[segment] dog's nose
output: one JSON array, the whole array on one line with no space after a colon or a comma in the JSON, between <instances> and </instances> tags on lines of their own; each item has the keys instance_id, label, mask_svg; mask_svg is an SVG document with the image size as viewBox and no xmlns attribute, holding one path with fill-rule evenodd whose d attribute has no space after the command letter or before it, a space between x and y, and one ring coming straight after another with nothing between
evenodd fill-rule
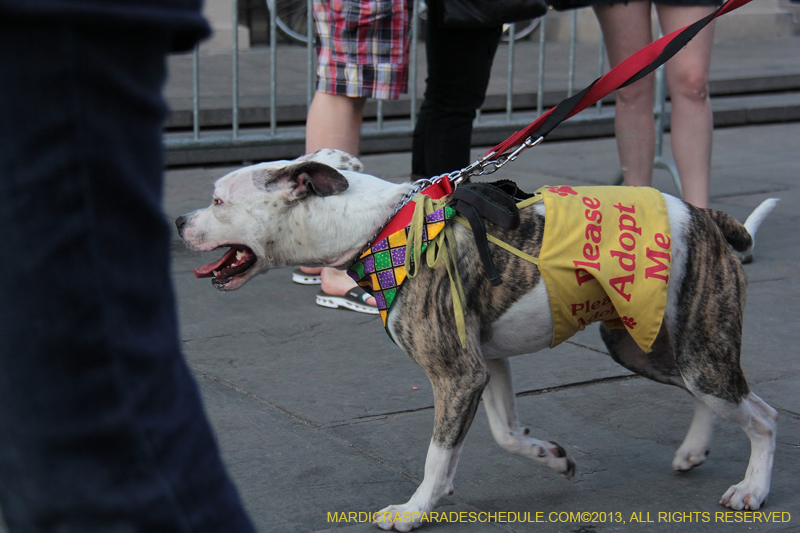
<instances>
[{"instance_id":1,"label":"dog's nose","mask_svg":"<svg viewBox=\"0 0 800 533\"><path fill-rule=\"evenodd\" d=\"M182 235L182 230L185 225L187 220L185 216L179 216L175 221L175 222L179 235Z\"/></svg>"}]
</instances>

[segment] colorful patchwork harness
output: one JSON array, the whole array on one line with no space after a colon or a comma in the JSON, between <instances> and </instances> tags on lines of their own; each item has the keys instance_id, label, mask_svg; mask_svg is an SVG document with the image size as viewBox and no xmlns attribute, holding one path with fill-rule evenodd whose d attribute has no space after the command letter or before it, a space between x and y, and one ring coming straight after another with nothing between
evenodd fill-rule
<instances>
[{"instance_id":1,"label":"colorful patchwork harness","mask_svg":"<svg viewBox=\"0 0 800 533\"><path fill-rule=\"evenodd\" d=\"M483 238L538 266L548 291L553 322L552 348L589 324L601 320L611 327L626 327L643 351L648 353L660 329L665 307L671 255L669 224L664 197L657 191L649 188L567 187L543 187L521 202L514 202L517 210L539 201L544 201L547 215L540 257L536 258L490 235L482 236L473 227L484 224L471 215L472 224L457 214L449 191L435 190L430 196L428 188L418 194L378 236L375 241L347 271L356 282L375 297L385 328L390 309L404 280L417 274L423 253L429 267L436 269L444 262L450 277L456 323L462 345L466 344L462 304L464 296L456 266L456 250L452 227L452 220L472 229L478 242ZM489 259L482 257L488 278L496 285L500 282ZM475 184L475 188L481 189L486 184ZM410 223L402 224L410 215Z\"/></svg>"},{"instance_id":2,"label":"colorful patchwork harness","mask_svg":"<svg viewBox=\"0 0 800 533\"><path fill-rule=\"evenodd\" d=\"M389 310L401 285L409 275L409 268L413 269L411 273L412 278L418 265L411 260L407 265L407 260L415 255L415 248L408 249L409 240L412 224L409 225L374 243L348 270L349 275L361 286L375 297L379 311L385 326ZM418 251L420 256L426 251L429 245L445 228L445 224L455 216L456 212L452 207L444 205L424 216L424 222L420 230L411 234L411 239L418 235L419 241ZM431 201L430 198L421 193L414 198L420 202Z\"/></svg>"}]
</instances>

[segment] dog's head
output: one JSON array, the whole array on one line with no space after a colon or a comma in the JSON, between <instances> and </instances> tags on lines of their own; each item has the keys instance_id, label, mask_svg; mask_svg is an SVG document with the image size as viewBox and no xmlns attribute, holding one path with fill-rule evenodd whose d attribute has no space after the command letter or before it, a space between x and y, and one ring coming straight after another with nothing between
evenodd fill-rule
<instances>
[{"instance_id":1,"label":"dog's head","mask_svg":"<svg viewBox=\"0 0 800 533\"><path fill-rule=\"evenodd\" d=\"M180 217L175 221L179 234L186 244L195 251L210 251L226 247L230 249L219 259L194 270L196 278L211 277L213 286L221 290L235 290L257 275L273 267L303 264L311 266L336 263L335 253L318 242L327 238L310 231L306 221L316 209L312 199L321 199L341 194L348 189L349 184L346 175L361 171L364 167L359 160L342 151L326 149L294 160L263 163L239 169L221 178L216 182L211 205Z\"/></svg>"}]
</instances>

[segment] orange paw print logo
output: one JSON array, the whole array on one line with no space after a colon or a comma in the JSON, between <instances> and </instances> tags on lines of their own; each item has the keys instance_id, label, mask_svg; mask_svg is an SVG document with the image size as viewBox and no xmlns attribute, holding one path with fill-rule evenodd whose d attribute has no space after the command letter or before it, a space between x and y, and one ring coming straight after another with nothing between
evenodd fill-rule
<instances>
[{"instance_id":1,"label":"orange paw print logo","mask_svg":"<svg viewBox=\"0 0 800 533\"><path fill-rule=\"evenodd\" d=\"M637 322L631 317L623 316L625 317L621 317L621 320L626 328L630 329L634 329L634 328L637 324Z\"/></svg>"},{"instance_id":2,"label":"orange paw print logo","mask_svg":"<svg viewBox=\"0 0 800 533\"><path fill-rule=\"evenodd\" d=\"M546 187L547 190L551 192L559 195L563 197L567 196L571 194L575 195L579 194L569 186L559 186L557 187Z\"/></svg>"}]
</instances>

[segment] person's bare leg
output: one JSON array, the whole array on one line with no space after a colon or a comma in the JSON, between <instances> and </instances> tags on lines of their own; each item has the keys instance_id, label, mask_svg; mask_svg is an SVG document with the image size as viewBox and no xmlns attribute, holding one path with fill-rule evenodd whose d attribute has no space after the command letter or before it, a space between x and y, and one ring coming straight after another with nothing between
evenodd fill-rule
<instances>
[{"instance_id":1,"label":"person's bare leg","mask_svg":"<svg viewBox=\"0 0 800 533\"><path fill-rule=\"evenodd\" d=\"M306 126L306 153L311 153L323 148L332 148L345 151L358 158L360 151L361 127L363 119L363 111L366 99L316 92L309 110Z\"/></svg>"},{"instance_id":2,"label":"person's bare leg","mask_svg":"<svg viewBox=\"0 0 800 533\"><path fill-rule=\"evenodd\" d=\"M323 148L338 148L357 156L360 148L360 130L365 99L358 99L324 93L316 92L310 107L306 125L307 133L305 152L311 153ZM323 268L300 267L303 272L310 274L318 274L322 273Z\"/></svg>"},{"instance_id":3,"label":"person's bare leg","mask_svg":"<svg viewBox=\"0 0 800 533\"><path fill-rule=\"evenodd\" d=\"M363 111L366 99L316 92L309 110L306 126L306 153L312 153L324 148L340 149L358 157L360 149L361 128L363 117ZM306 273L321 273L321 287L324 292L333 296L343 296L356 285L346 272L332 268L315 269L300 267ZM369 305L376 305L374 298L370 298L365 302Z\"/></svg>"},{"instance_id":4,"label":"person's bare leg","mask_svg":"<svg viewBox=\"0 0 800 533\"><path fill-rule=\"evenodd\" d=\"M654 78L652 74L629 86L617 90L615 113L615 132L622 173L626 185L647 186L651 185L655 150L655 137L653 109ZM650 22L651 4L647 1L632 1L627 4L601 5L594 6L596 15L601 26L611 66L615 66L631 55L651 42L652 38Z\"/></svg>"},{"instance_id":5,"label":"person's bare leg","mask_svg":"<svg viewBox=\"0 0 800 533\"><path fill-rule=\"evenodd\" d=\"M673 155L680 177L685 201L699 207L708 207L711 163L713 119L708 87L708 78L714 30L713 22L696 36L666 64L667 81L671 102L671 142ZM713 6L700 6L686 7L658 5L657 9L662 30L666 34L695 22L713 11Z\"/></svg>"}]
</instances>

